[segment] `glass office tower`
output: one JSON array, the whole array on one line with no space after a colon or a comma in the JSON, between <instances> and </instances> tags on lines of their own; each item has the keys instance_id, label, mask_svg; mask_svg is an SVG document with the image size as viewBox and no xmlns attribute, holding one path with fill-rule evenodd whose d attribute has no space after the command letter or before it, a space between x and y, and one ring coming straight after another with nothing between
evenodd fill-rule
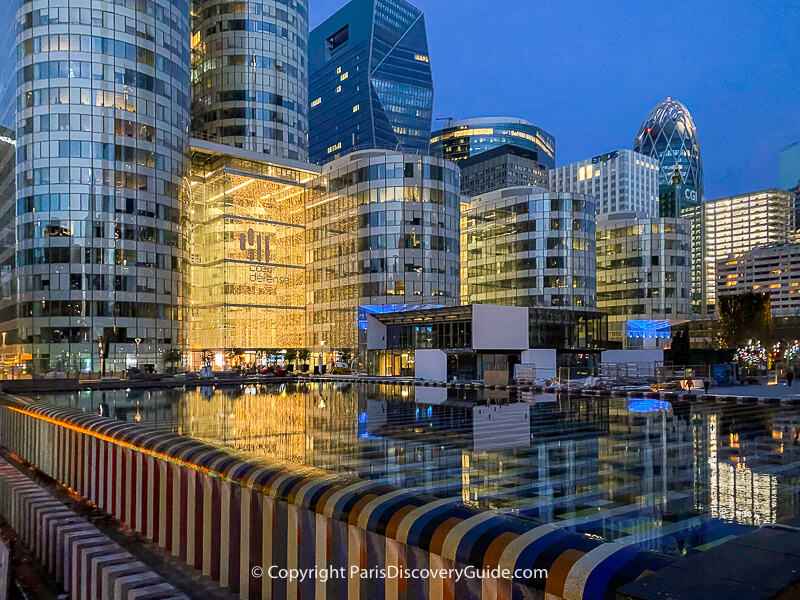
<instances>
[{"instance_id":1,"label":"glass office tower","mask_svg":"<svg viewBox=\"0 0 800 600\"><path fill-rule=\"evenodd\" d=\"M192 283L190 339L192 366L200 366L203 352L213 354L216 367L222 367L230 352L246 352L251 365L282 349L303 347L305 319L304 185L319 174L319 167L290 160L274 159L270 162L262 161L259 153L233 149L223 145L192 139L192 210L191 261Z\"/></svg>"},{"instance_id":2,"label":"glass office tower","mask_svg":"<svg viewBox=\"0 0 800 600\"><path fill-rule=\"evenodd\" d=\"M633 150L655 159L659 164L659 185L665 185L670 183L677 167L684 183L697 189L701 201L703 197L703 167L696 126L687 108L681 102L668 98L653 108L642 124L634 142Z\"/></svg>"},{"instance_id":3,"label":"glass office tower","mask_svg":"<svg viewBox=\"0 0 800 600\"><path fill-rule=\"evenodd\" d=\"M431 141L431 153L457 163L484 152L507 144L537 153L535 159L544 169L555 169L555 138L540 128L523 119L507 117L482 117L448 122L446 127L432 133Z\"/></svg>"},{"instance_id":4,"label":"glass office tower","mask_svg":"<svg viewBox=\"0 0 800 600\"><path fill-rule=\"evenodd\" d=\"M310 348L320 348L319 342L324 341L327 349L355 349L359 343L358 329L359 313L363 316L371 312L392 311L412 307L459 305L459 241L460 197L458 168L450 162L434 158L380 151L355 152L325 165L322 173L306 194L306 273L307 341Z\"/></svg>"},{"instance_id":5,"label":"glass office tower","mask_svg":"<svg viewBox=\"0 0 800 600\"><path fill-rule=\"evenodd\" d=\"M461 230L462 302L573 309L594 309L596 305L596 252L594 199L590 195L570 192L556 193L537 187L515 187L491 192L472 198L470 204L464 207Z\"/></svg>"},{"instance_id":6,"label":"glass office tower","mask_svg":"<svg viewBox=\"0 0 800 600\"><path fill-rule=\"evenodd\" d=\"M307 126L308 100L307 96L308 0L253 0L234 2L226 0L192 0L192 83L194 95L192 105L192 129L195 136L239 148L291 159L306 160L308 153Z\"/></svg>"},{"instance_id":7,"label":"glass office tower","mask_svg":"<svg viewBox=\"0 0 800 600\"><path fill-rule=\"evenodd\" d=\"M73 0L69 3L40 1L23 3L15 15L17 27L17 188L16 224L18 239L16 275L19 283L19 339L22 355L33 371L99 371L101 347L107 371L122 371L127 365L163 369L166 350L185 348L185 320L188 291L188 208L185 182L190 101L189 57L190 31L188 0L155 0L120 3Z\"/></svg>"},{"instance_id":8,"label":"glass office tower","mask_svg":"<svg viewBox=\"0 0 800 600\"><path fill-rule=\"evenodd\" d=\"M409 153L428 153L433 103L433 87L424 17L421 11L403 0L352 0L311 32L309 45L310 157L313 162L326 162L339 157L354 149L377 148Z\"/></svg>"}]
</instances>

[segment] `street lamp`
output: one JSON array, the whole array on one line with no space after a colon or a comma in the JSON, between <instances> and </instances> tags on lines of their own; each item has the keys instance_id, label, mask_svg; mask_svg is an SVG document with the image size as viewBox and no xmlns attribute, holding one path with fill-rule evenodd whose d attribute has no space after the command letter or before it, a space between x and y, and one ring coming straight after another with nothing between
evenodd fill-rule
<instances>
[{"instance_id":1,"label":"street lamp","mask_svg":"<svg viewBox=\"0 0 800 600\"><path fill-rule=\"evenodd\" d=\"M326 342L324 340L320 340L319 345L320 343L321 351L319 357L319 375L323 375L323 371L324 351L324 346Z\"/></svg>"},{"instance_id":2,"label":"street lamp","mask_svg":"<svg viewBox=\"0 0 800 600\"><path fill-rule=\"evenodd\" d=\"M6 373L6 339L7 333L2 331L2 347L3 375L4 380L7 378Z\"/></svg>"},{"instance_id":3,"label":"street lamp","mask_svg":"<svg viewBox=\"0 0 800 600\"><path fill-rule=\"evenodd\" d=\"M138 369L139 365L139 346L143 339L138 337L134 339L134 340L136 347L136 366Z\"/></svg>"}]
</instances>

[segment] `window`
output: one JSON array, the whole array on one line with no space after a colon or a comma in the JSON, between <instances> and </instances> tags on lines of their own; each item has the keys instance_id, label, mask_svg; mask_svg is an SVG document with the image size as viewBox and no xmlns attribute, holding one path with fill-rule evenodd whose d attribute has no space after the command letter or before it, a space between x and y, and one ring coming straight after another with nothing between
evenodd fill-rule
<instances>
[{"instance_id":1,"label":"window","mask_svg":"<svg viewBox=\"0 0 800 600\"><path fill-rule=\"evenodd\" d=\"M322 103L322 99L323 98L319 97L318 98L312 101L311 106L313 108L317 106Z\"/></svg>"},{"instance_id":2,"label":"window","mask_svg":"<svg viewBox=\"0 0 800 600\"><path fill-rule=\"evenodd\" d=\"M333 51L349 40L349 25L345 25L345 26L326 39L329 51Z\"/></svg>"},{"instance_id":3,"label":"window","mask_svg":"<svg viewBox=\"0 0 800 600\"><path fill-rule=\"evenodd\" d=\"M422 62L428 63L429 61L429 57L425 55L416 54L415 56L415 60Z\"/></svg>"},{"instance_id":4,"label":"window","mask_svg":"<svg viewBox=\"0 0 800 600\"><path fill-rule=\"evenodd\" d=\"M341 149L342 147L342 143L340 142L336 144L332 146L331 146L327 149L327 153L329 154L337 151Z\"/></svg>"},{"instance_id":5,"label":"window","mask_svg":"<svg viewBox=\"0 0 800 600\"><path fill-rule=\"evenodd\" d=\"M336 93L340 93L342 89L341 85L336 87Z\"/></svg>"},{"instance_id":6,"label":"window","mask_svg":"<svg viewBox=\"0 0 800 600\"><path fill-rule=\"evenodd\" d=\"M360 109L360 104L355 104L357 105L353 106L353 110L352 108L353 113L358 112Z\"/></svg>"},{"instance_id":7,"label":"window","mask_svg":"<svg viewBox=\"0 0 800 600\"><path fill-rule=\"evenodd\" d=\"M340 81L344 81L348 79L349 77L349 71L347 71L340 75Z\"/></svg>"}]
</instances>

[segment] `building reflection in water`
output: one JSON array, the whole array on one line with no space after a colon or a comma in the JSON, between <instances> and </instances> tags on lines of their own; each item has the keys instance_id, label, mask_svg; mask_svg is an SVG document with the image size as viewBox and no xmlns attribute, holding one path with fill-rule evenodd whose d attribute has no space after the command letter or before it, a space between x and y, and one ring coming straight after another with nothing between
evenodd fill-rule
<instances>
[{"instance_id":1,"label":"building reflection in water","mask_svg":"<svg viewBox=\"0 0 800 600\"><path fill-rule=\"evenodd\" d=\"M337 382L176 390L104 392L113 417L129 421L140 416L140 424L170 430L220 445L256 459L278 459L443 497L460 498L464 503L521 517L535 523L556 523L569 529L636 547L678 554L704 549L761 524L797 515L798 509L800 410L750 405L670 403L656 400L577 398L433 388ZM48 395L38 399L97 412L101 392Z\"/></svg>"}]
</instances>

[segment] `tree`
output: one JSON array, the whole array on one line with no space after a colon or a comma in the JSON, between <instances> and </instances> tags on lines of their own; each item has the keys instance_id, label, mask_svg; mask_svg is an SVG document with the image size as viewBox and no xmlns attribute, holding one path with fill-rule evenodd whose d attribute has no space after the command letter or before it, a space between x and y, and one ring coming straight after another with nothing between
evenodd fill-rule
<instances>
[{"instance_id":1,"label":"tree","mask_svg":"<svg viewBox=\"0 0 800 600\"><path fill-rule=\"evenodd\" d=\"M298 357L301 363L303 364L307 364L307 362L310 356L310 351L309 353L308 349L303 348L298 350Z\"/></svg>"},{"instance_id":2,"label":"tree","mask_svg":"<svg viewBox=\"0 0 800 600\"><path fill-rule=\"evenodd\" d=\"M285 356L285 360L287 365L291 364L292 365L295 363L298 357L298 350L290 348L286 350Z\"/></svg>"},{"instance_id":3,"label":"tree","mask_svg":"<svg viewBox=\"0 0 800 600\"><path fill-rule=\"evenodd\" d=\"M170 365L170 371L174 372L174 367L175 363L182 361L183 357L183 353L179 349L175 348L171 348L166 351L163 356L165 365Z\"/></svg>"},{"instance_id":4,"label":"tree","mask_svg":"<svg viewBox=\"0 0 800 600\"><path fill-rule=\"evenodd\" d=\"M769 343L772 322L771 313L771 302L768 294L750 292L736 295L725 295L718 297L719 322L722 338L727 348L738 348L746 344L750 340L760 340L765 344Z\"/></svg>"},{"instance_id":5,"label":"tree","mask_svg":"<svg viewBox=\"0 0 800 600\"><path fill-rule=\"evenodd\" d=\"M674 365L688 365L691 361L691 346L688 326L676 332L671 345L672 357L672 361Z\"/></svg>"}]
</instances>

